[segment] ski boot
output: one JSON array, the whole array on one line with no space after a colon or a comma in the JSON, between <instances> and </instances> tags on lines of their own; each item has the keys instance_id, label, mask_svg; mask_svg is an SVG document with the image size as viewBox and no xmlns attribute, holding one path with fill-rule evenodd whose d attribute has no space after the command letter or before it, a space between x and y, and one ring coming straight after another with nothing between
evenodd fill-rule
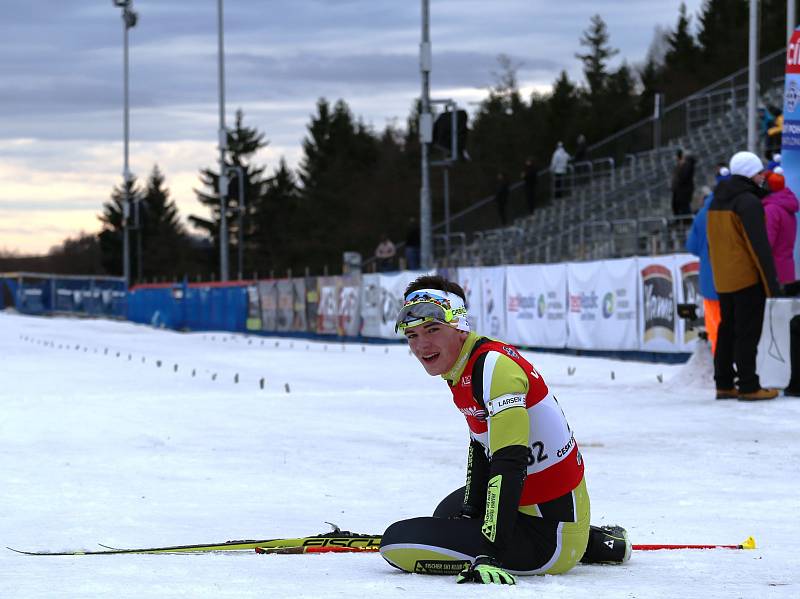
<instances>
[{"instance_id":1,"label":"ski boot","mask_svg":"<svg viewBox=\"0 0 800 599\"><path fill-rule=\"evenodd\" d=\"M616 525L608 525L599 527L591 526L586 550L580 562L586 564L619 564L629 561L631 554L631 545L629 541L627 532L623 527Z\"/></svg>"}]
</instances>

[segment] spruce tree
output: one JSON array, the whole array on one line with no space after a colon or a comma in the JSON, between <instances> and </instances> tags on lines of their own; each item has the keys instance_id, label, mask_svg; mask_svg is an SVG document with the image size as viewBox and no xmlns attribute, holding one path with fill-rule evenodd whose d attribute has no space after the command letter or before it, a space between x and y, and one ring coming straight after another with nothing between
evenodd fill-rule
<instances>
[{"instance_id":1,"label":"spruce tree","mask_svg":"<svg viewBox=\"0 0 800 599\"><path fill-rule=\"evenodd\" d=\"M141 274L146 280L156 277L179 278L185 273L188 243L185 231L180 219L178 209L168 190L165 186L165 178L158 166L154 165L150 175L142 198L141 207L142 262L143 270Z\"/></svg>"},{"instance_id":2,"label":"spruce tree","mask_svg":"<svg viewBox=\"0 0 800 599\"><path fill-rule=\"evenodd\" d=\"M117 276L123 276L123 219L124 189L127 188L131 209L128 225L132 225L134 203L140 200L142 192L137 183L136 177L132 177L124 183L125 187L119 186L114 187L109 201L103 204L103 211L98 217L102 224L102 228L98 236L102 257L103 268L110 274ZM131 273L134 273L135 260L133 236L129 230Z\"/></svg>"},{"instance_id":3,"label":"spruce tree","mask_svg":"<svg viewBox=\"0 0 800 599\"><path fill-rule=\"evenodd\" d=\"M229 259L235 266L239 236L239 189L238 174L233 168L240 166L244 174L244 187L245 209L242 213L246 237L251 237L247 223L252 213L253 207L259 200L263 191L265 166L257 166L249 162L251 157L259 150L268 145L263 133L243 125L243 112L239 109L236 114L236 125L227 134L227 154L225 162L229 175L228 195L225 202L229 248ZM220 173L213 167L201 170L200 179L206 190L195 190L198 201L209 209L210 217L191 215L187 218L191 224L211 238L216 249L215 255L219 256L219 239L221 216L221 204L218 192ZM245 248L245 272L251 271L253 266L248 249ZM231 269L229 263L229 272L235 273L237 269Z\"/></svg>"},{"instance_id":4,"label":"spruce tree","mask_svg":"<svg viewBox=\"0 0 800 599\"><path fill-rule=\"evenodd\" d=\"M305 237L303 230L303 215L297 212L298 190L293 173L287 166L285 159L281 158L278 168L270 179L266 182L264 191L253 206L248 239L255 261L253 270L258 271L260 277L271 270L279 272L287 268L293 268L299 273L304 266L302 253Z\"/></svg>"},{"instance_id":5,"label":"spruce tree","mask_svg":"<svg viewBox=\"0 0 800 599\"><path fill-rule=\"evenodd\" d=\"M584 31L579 44L587 48L586 54L575 54L584 64L584 74L588 87L589 100L592 106L596 105L604 93L608 82L608 61L619 53L618 49L612 48L609 44L610 37L605 22L598 13L590 18L590 27Z\"/></svg>"}]
</instances>

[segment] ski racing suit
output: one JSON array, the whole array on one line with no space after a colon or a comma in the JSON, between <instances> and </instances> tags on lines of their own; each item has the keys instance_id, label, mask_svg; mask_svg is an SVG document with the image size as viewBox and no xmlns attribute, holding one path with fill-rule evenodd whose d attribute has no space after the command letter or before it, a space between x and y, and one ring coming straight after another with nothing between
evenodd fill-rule
<instances>
[{"instance_id":1,"label":"ski racing suit","mask_svg":"<svg viewBox=\"0 0 800 599\"><path fill-rule=\"evenodd\" d=\"M539 373L513 346L472 333L467 338L454 367L442 377L448 382L456 407L465 415L470 435L466 485L443 499L431 517L414 518L393 523L383 535L380 552L389 563L409 573L456 574L479 554L493 557L514 574L556 574L568 571L581 559L589 536L590 504L585 482L583 460L563 412Z\"/></svg>"}]
</instances>

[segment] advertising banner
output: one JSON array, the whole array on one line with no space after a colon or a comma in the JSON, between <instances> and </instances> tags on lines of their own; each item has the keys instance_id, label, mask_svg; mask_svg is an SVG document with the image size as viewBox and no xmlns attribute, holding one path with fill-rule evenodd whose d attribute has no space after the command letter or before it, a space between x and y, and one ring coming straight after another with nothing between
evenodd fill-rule
<instances>
[{"instance_id":1,"label":"advertising banner","mask_svg":"<svg viewBox=\"0 0 800 599\"><path fill-rule=\"evenodd\" d=\"M319 294L317 277L304 277L305 293L306 321L307 330L311 332L316 332L317 328L319 301Z\"/></svg>"},{"instance_id":2,"label":"advertising banner","mask_svg":"<svg viewBox=\"0 0 800 599\"><path fill-rule=\"evenodd\" d=\"M577 349L618 350L635 350L639 348L637 329L637 264L635 258L582 263L570 263L566 264L567 272L568 306L567 321L568 330L567 347Z\"/></svg>"},{"instance_id":3,"label":"advertising banner","mask_svg":"<svg viewBox=\"0 0 800 599\"><path fill-rule=\"evenodd\" d=\"M676 285L676 293L677 303L692 303L697 305L697 319L689 323L683 319L677 316L677 349L688 352L693 352L698 341L700 328L704 326L703 298L700 292L699 277L699 271L700 267L698 258L690 254L679 254L674 256L674 274Z\"/></svg>"},{"instance_id":4,"label":"advertising banner","mask_svg":"<svg viewBox=\"0 0 800 599\"><path fill-rule=\"evenodd\" d=\"M249 285L247 289L248 305L247 309L246 328L249 331L255 331L262 330L261 310L260 305L259 290L257 285Z\"/></svg>"},{"instance_id":5,"label":"advertising banner","mask_svg":"<svg viewBox=\"0 0 800 599\"><path fill-rule=\"evenodd\" d=\"M428 273L424 271L398 271L400 272L362 275L361 300L362 335L369 337L375 337L389 339L395 339L397 335L394 330L395 321L403 302L403 293L408 284L418 277Z\"/></svg>"},{"instance_id":6,"label":"advertising banner","mask_svg":"<svg viewBox=\"0 0 800 599\"><path fill-rule=\"evenodd\" d=\"M291 279L284 279L276 281L277 303L277 330L283 332L291 330L294 318L294 287Z\"/></svg>"},{"instance_id":7,"label":"advertising banner","mask_svg":"<svg viewBox=\"0 0 800 599\"><path fill-rule=\"evenodd\" d=\"M639 279L638 283L639 299L639 329L640 349L644 351L667 352L679 351L680 341L677 321L675 259L674 255L661 256L637 258Z\"/></svg>"},{"instance_id":8,"label":"advertising banner","mask_svg":"<svg viewBox=\"0 0 800 599\"><path fill-rule=\"evenodd\" d=\"M797 193L800 188L800 27L793 32L788 44L787 48L783 105L783 124L781 158L781 166L783 167L786 186ZM800 236L796 237L794 249L795 269L795 279L799 279L798 272L800 261ZM800 212L795 216L800 220Z\"/></svg>"},{"instance_id":9,"label":"advertising banner","mask_svg":"<svg viewBox=\"0 0 800 599\"><path fill-rule=\"evenodd\" d=\"M477 331L483 334L488 334L483 322L483 299L481 281L481 268L475 267L459 267L457 270L457 281L464 291L466 296L466 305L472 330Z\"/></svg>"},{"instance_id":10,"label":"advertising banner","mask_svg":"<svg viewBox=\"0 0 800 599\"><path fill-rule=\"evenodd\" d=\"M341 336L358 336L360 329L360 309L359 309L361 290L361 275L345 275L347 276L337 277L337 302L336 313L337 333Z\"/></svg>"},{"instance_id":11,"label":"advertising banner","mask_svg":"<svg viewBox=\"0 0 800 599\"><path fill-rule=\"evenodd\" d=\"M290 330L295 331L305 331L307 327L306 287L304 278L297 277L291 280L292 284L293 312L292 324Z\"/></svg>"},{"instance_id":12,"label":"advertising banner","mask_svg":"<svg viewBox=\"0 0 800 599\"><path fill-rule=\"evenodd\" d=\"M765 388L784 388L788 386L791 376L791 336L790 323L793 318L800 316L800 298L768 298L766 303L761 335L757 350L756 367L761 386Z\"/></svg>"},{"instance_id":13,"label":"advertising banner","mask_svg":"<svg viewBox=\"0 0 800 599\"><path fill-rule=\"evenodd\" d=\"M277 331L277 310L278 306L277 289L274 280L258 282L258 290L260 301L262 330L272 332Z\"/></svg>"},{"instance_id":14,"label":"advertising banner","mask_svg":"<svg viewBox=\"0 0 800 599\"><path fill-rule=\"evenodd\" d=\"M567 340L566 308L567 290L567 270L565 264L548 264L546 265L515 265L506 267L506 339L511 343L524 346L562 348L566 346Z\"/></svg>"},{"instance_id":15,"label":"advertising banner","mask_svg":"<svg viewBox=\"0 0 800 599\"><path fill-rule=\"evenodd\" d=\"M506 334L505 289L505 266L497 266L493 267L484 267L480 268L482 300L482 312L481 317L482 329L477 329L479 333L493 338L504 339Z\"/></svg>"},{"instance_id":16,"label":"advertising banner","mask_svg":"<svg viewBox=\"0 0 800 599\"><path fill-rule=\"evenodd\" d=\"M337 328L337 306L338 300L337 277L317 277L318 300L317 319L317 330L318 334L336 335L338 331Z\"/></svg>"}]
</instances>

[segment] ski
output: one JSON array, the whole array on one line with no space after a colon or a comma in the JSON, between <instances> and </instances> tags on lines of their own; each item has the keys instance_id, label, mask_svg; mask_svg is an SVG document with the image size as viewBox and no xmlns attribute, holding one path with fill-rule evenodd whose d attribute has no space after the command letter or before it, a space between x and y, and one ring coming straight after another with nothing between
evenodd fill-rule
<instances>
[{"instance_id":1,"label":"ski","mask_svg":"<svg viewBox=\"0 0 800 599\"><path fill-rule=\"evenodd\" d=\"M103 550L39 551L29 551L7 547L11 551L27 555L44 556L112 555L127 554L199 553L206 552L252 551L258 548L266 550L282 548L299 548L303 549L337 547L346 550L377 550L380 544L380 536L343 531L334 525L334 531L306 537L253 540L235 540L215 543L167 546L140 548L113 548L105 546ZM325 552L319 549L315 552Z\"/></svg>"},{"instance_id":2,"label":"ski","mask_svg":"<svg viewBox=\"0 0 800 599\"><path fill-rule=\"evenodd\" d=\"M348 546L328 545L330 546L315 545L288 547L256 547L255 552L261 554L301 554L342 553L373 553L379 551L379 543L380 537L373 537L379 541L376 543L353 546Z\"/></svg>"}]
</instances>

